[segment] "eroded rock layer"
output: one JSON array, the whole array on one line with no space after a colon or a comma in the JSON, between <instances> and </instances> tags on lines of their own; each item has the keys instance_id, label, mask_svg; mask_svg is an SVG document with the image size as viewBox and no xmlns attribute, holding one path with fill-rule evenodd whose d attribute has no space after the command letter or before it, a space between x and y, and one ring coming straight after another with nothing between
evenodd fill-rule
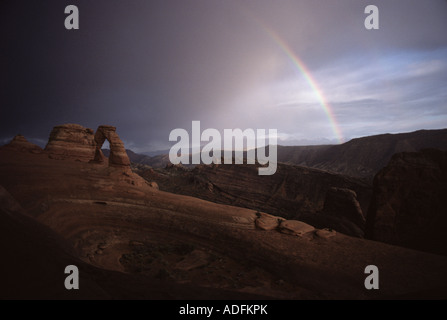
<instances>
[{"instance_id":1,"label":"eroded rock layer","mask_svg":"<svg viewBox=\"0 0 447 320\"><path fill-rule=\"evenodd\" d=\"M112 126L102 125L97 128L94 138L96 145L94 161L99 162L104 162L105 158L101 150L101 148L107 138L110 145L109 166L130 166L130 161L125 149L124 144L121 140L116 132L116 128Z\"/></svg>"},{"instance_id":2,"label":"eroded rock layer","mask_svg":"<svg viewBox=\"0 0 447 320\"><path fill-rule=\"evenodd\" d=\"M77 160L83 162L87 162L93 159L95 152L95 144L93 130L77 124L65 124L54 127L50 135L49 140L44 150L49 154L50 158L59 160L70 159Z\"/></svg>"}]
</instances>

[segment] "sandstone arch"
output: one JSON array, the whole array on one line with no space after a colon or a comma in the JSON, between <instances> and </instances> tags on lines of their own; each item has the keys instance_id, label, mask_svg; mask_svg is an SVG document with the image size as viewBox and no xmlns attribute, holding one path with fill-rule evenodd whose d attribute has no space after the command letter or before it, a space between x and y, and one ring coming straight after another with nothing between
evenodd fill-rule
<instances>
[{"instance_id":1,"label":"sandstone arch","mask_svg":"<svg viewBox=\"0 0 447 320\"><path fill-rule=\"evenodd\" d=\"M116 132L116 127L105 125L101 125L103 126L99 126L95 134L94 138L96 145L95 153L94 162L99 162L101 163L105 161L105 157L102 152L101 148L107 138L110 145L109 166L130 166L130 162L129 158L127 154L123 143Z\"/></svg>"}]
</instances>

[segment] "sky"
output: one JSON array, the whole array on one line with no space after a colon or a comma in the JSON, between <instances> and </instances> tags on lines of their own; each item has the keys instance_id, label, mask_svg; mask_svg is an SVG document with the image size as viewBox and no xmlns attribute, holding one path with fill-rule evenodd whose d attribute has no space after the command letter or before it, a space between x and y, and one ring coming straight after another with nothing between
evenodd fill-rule
<instances>
[{"instance_id":1,"label":"sky","mask_svg":"<svg viewBox=\"0 0 447 320\"><path fill-rule=\"evenodd\" d=\"M341 0L337 1L317 0L142 0L35 1L3 0L0 4L0 144L6 143L19 132L33 142L44 146L53 127L65 123L77 123L94 130L101 124L114 125L127 148L140 152L168 149L175 143L169 141L169 133L177 127L191 131L192 121L201 121L201 129L278 129L278 144L294 145L338 143L357 137L386 133L408 132L423 129L447 128L447 1L443 0ZM64 28L65 7L72 4L79 8L79 30L68 30ZM379 10L379 30L367 30L364 25L366 5L375 4Z\"/></svg>"}]
</instances>

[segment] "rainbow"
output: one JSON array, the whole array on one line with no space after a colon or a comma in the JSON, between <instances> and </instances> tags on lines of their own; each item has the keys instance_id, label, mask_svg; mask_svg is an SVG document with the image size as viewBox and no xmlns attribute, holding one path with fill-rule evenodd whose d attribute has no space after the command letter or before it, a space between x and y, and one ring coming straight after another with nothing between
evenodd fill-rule
<instances>
[{"instance_id":1,"label":"rainbow","mask_svg":"<svg viewBox=\"0 0 447 320\"><path fill-rule=\"evenodd\" d=\"M263 28L272 39L276 43L292 62L293 64L299 71L304 77L307 82L315 94L327 117L331 125L333 131L339 143L343 143L344 140L342 132L331 107L325 98L322 91L306 66L303 62L293 51L284 40L281 39L277 33L261 24Z\"/></svg>"}]
</instances>

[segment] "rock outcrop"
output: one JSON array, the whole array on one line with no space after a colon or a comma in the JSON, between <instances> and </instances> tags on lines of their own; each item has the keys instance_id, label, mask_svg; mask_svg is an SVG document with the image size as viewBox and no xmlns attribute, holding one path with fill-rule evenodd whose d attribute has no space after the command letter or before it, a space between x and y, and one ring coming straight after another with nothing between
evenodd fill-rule
<instances>
[{"instance_id":1,"label":"rock outcrop","mask_svg":"<svg viewBox=\"0 0 447 320\"><path fill-rule=\"evenodd\" d=\"M94 158L94 162L104 162L105 158L101 150L101 148L107 138L110 145L109 166L123 166L127 167L130 166L130 161L125 149L124 144L121 140L116 132L116 127L104 125L100 125L95 134L94 139L96 146Z\"/></svg>"},{"instance_id":2,"label":"rock outcrop","mask_svg":"<svg viewBox=\"0 0 447 320\"><path fill-rule=\"evenodd\" d=\"M366 236L372 239L430 252L447 255L447 243L445 239L445 230L447 226L447 212L446 208L447 190L447 152L434 149L427 149L420 152L410 153L401 153L394 155L388 165L377 174L374 180L374 186L372 202L367 216L366 231Z\"/></svg>"},{"instance_id":3,"label":"rock outcrop","mask_svg":"<svg viewBox=\"0 0 447 320\"><path fill-rule=\"evenodd\" d=\"M256 228L267 231L270 230L274 230L278 228L280 224L284 219L280 217L274 216L264 213L258 212L257 214L258 218L255 221Z\"/></svg>"},{"instance_id":4,"label":"rock outcrop","mask_svg":"<svg viewBox=\"0 0 447 320\"><path fill-rule=\"evenodd\" d=\"M50 135L49 140L44 150L49 154L50 158L59 160L70 159L86 162L92 160L95 154L95 148L96 144L94 140L93 130L82 126L78 124L65 124L54 127Z\"/></svg>"},{"instance_id":5,"label":"rock outcrop","mask_svg":"<svg viewBox=\"0 0 447 320\"><path fill-rule=\"evenodd\" d=\"M315 231L314 227L301 221L293 220L284 220L280 222L279 228L280 232L287 234L298 236L302 237L302 236L311 232Z\"/></svg>"},{"instance_id":6,"label":"rock outcrop","mask_svg":"<svg viewBox=\"0 0 447 320\"><path fill-rule=\"evenodd\" d=\"M24 136L19 134L14 137L9 144L3 146L3 148L17 150L15 151L27 152L36 153L40 153L42 152L42 148L26 140Z\"/></svg>"}]
</instances>

